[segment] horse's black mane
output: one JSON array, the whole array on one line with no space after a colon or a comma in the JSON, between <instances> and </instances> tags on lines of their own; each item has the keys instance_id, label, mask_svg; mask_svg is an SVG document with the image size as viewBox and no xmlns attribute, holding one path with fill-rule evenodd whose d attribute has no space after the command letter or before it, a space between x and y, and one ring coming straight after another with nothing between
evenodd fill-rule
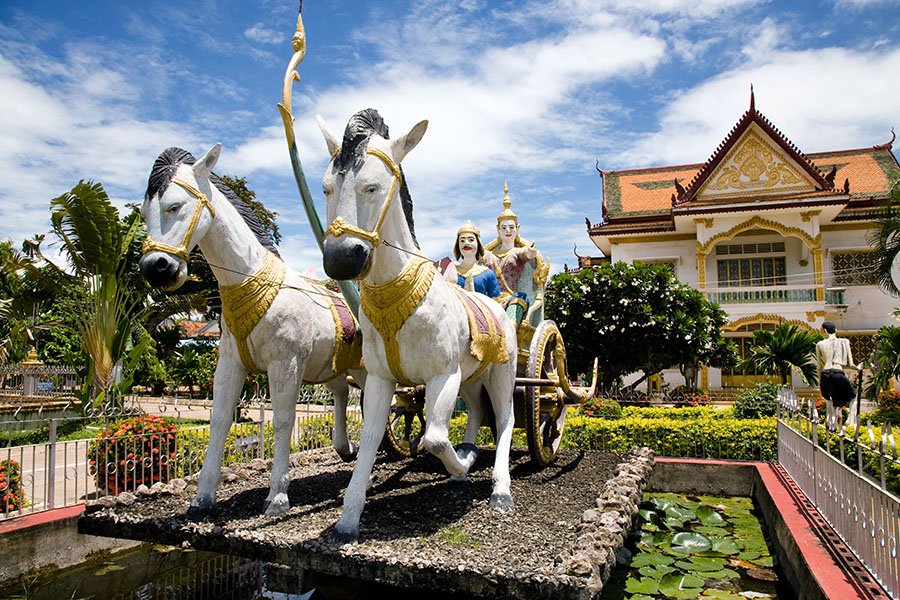
<instances>
[{"instance_id":1,"label":"horse's black mane","mask_svg":"<svg viewBox=\"0 0 900 600\"><path fill-rule=\"evenodd\" d=\"M154 163L148 181L148 185L145 195L145 199L151 199L165 192L171 183L178 166L182 164L193 165L197 160L188 152L178 147L170 147L162 152ZM256 216L251 207L245 203L223 182L216 175L211 173L209 178L215 187L221 191L238 212L262 245L268 250L278 255L279 254L265 228Z\"/></svg>"},{"instance_id":2,"label":"horse's black mane","mask_svg":"<svg viewBox=\"0 0 900 600\"><path fill-rule=\"evenodd\" d=\"M369 108L358 112L350 118L345 130L340 153L335 159L333 169L335 173L359 169L365 161L366 151L369 139L376 134L385 139L389 139L389 130L377 110ZM405 176L400 166L402 178L400 193L401 203L414 244L419 248L415 233L412 202Z\"/></svg>"}]
</instances>

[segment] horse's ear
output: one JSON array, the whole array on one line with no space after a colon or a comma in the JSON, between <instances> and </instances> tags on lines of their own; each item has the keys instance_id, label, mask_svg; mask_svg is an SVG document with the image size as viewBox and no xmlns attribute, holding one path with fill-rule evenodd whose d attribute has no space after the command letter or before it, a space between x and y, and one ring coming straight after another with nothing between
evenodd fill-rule
<instances>
[{"instance_id":1,"label":"horse's ear","mask_svg":"<svg viewBox=\"0 0 900 600\"><path fill-rule=\"evenodd\" d=\"M391 143L392 159L399 164L403 159L421 140L427 128L428 124L428 120L423 120L417 124L405 135L398 138Z\"/></svg>"},{"instance_id":2,"label":"horse's ear","mask_svg":"<svg viewBox=\"0 0 900 600\"><path fill-rule=\"evenodd\" d=\"M321 116L317 115L316 117L317 123L325 139L328 151L331 157L335 156L340 151L341 145L341 141L333 132Z\"/></svg>"},{"instance_id":3,"label":"horse's ear","mask_svg":"<svg viewBox=\"0 0 900 600\"><path fill-rule=\"evenodd\" d=\"M220 154L221 143L216 143L206 154L193 165L193 169L195 176L198 180L204 179L208 179L213 168L217 162Z\"/></svg>"}]
</instances>

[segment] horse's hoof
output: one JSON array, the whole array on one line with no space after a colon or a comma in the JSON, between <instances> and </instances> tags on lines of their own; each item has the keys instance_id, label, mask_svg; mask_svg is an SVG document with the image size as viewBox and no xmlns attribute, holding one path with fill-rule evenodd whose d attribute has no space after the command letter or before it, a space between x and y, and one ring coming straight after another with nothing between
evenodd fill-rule
<instances>
[{"instance_id":1,"label":"horse's hoof","mask_svg":"<svg viewBox=\"0 0 900 600\"><path fill-rule=\"evenodd\" d=\"M186 513L187 520L193 522L199 522L211 516L215 516L217 509L215 502L207 498L196 498L189 507Z\"/></svg>"},{"instance_id":2,"label":"horse's hoof","mask_svg":"<svg viewBox=\"0 0 900 600\"><path fill-rule=\"evenodd\" d=\"M465 476L459 477L451 477L448 482L448 488L450 492L455 493L461 493L466 491L469 486L467 480Z\"/></svg>"},{"instance_id":3,"label":"horse's hoof","mask_svg":"<svg viewBox=\"0 0 900 600\"><path fill-rule=\"evenodd\" d=\"M264 503L263 512L268 516L277 516L285 513L290 508L288 499L286 494L282 493L278 493L273 500L268 500Z\"/></svg>"},{"instance_id":4,"label":"horse's hoof","mask_svg":"<svg viewBox=\"0 0 900 600\"><path fill-rule=\"evenodd\" d=\"M471 466L478 457L479 451L476 445L471 443L462 443L457 448L456 454L461 461L466 462Z\"/></svg>"},{"instance_id":5,"label":"horse's hoof","mask_svg":"<svg viewBox=\"0 0 900 600\"><path fill-rule=\"evenodd\" d=\"M507 493L499 493L495 492L490 495L489 507L493 510L503 513L508 513L514 511L514 502L512 496Z\"/></svg>"},{"instance_id":6,"label":"horse's hoof","mask_svg":"<svg viewBox=\"0 0 900 600\"><path fill-rule=\"evenodd\" d=\"M332 541L342 545L347 544L354 544L358 542L359 536L359 531L358 527L346 527L336 524L331 534Z\"/></svg>"},{"instance_id":7,"label":"horse's hoof","mask_svg":"<svg viewBox=\"0 0 900 600\"><path fill-rule=\"evenodd\" d=\"M337 453L344 463L348 463L353 461L356 459L358 452L358 446L352 442L349 442L349 451L342 452L336 448Z\"/></svg>"}]
</instances>

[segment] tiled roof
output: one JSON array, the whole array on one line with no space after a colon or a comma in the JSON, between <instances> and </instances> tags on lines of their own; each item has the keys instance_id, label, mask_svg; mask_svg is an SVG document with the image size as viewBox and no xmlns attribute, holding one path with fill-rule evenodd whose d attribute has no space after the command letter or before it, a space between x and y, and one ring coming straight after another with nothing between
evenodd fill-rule
<instances>
[{"instance_id":1,"label":"tiled roof","mask_svg":"<svg viewBox=\"0 0 900 600\"><path fill-rule=\"evenodd\" d=\"M185 338L194 338L198 337L205 338L218 338L220 334L217 322L202 322L186 320L182 320L178 324L185 329Z\"/></svg>"},{"instance_id":2,"label":"tiled roof","mask_svg":"<svg viewBox=\"0 0 900 600\"><path fill-rule=\"evenodd\" d=\"M667 167L603 172L603 191L607 209L611 221L640 215L665 214L672 212L672 195L676 194L675 179L685 188L704 165L696 164ZM888 147L874 147L852 150L826 152L805 155L822 172L827 173L836 166L835 187L842 191L845 179L849 181L850 199L854 200L873 197L879 199L887 197L890 190L890 172L900 170L896 159ZM798 194L791 197L800 200L822 194L818 192Z\"/></svg>"}]
</instances>

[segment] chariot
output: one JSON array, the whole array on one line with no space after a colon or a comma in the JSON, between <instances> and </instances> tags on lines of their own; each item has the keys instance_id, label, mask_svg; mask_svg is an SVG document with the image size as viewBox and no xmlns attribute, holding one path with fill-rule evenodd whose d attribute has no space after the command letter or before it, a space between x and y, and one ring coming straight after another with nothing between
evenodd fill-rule
<instances>
[{"instance_id":1,"label":"chariot","mask_svg":"<svg viewBox=\"0 0 900 600\"><path fill-rule=\"evenodd\" d=\"M526 265L520 281L520 289L535 300L517 327L517 342L518 350L514 402L515 426L525 429L530 458L541 467L554 462L561 440L568 407L582 404L590 398L589 392L570 382L567 367L566 352L561 333L555 321L543 317L543 296L550 265L539 254ZM425 399L424 386L398 387L392 403L390 416L381 447L392 459L399 460L411 458L423 451L422 437L425 427ZM485 425L495 429L489 415ZM592 388L596 385L596 371Z\"/></svg>"}]
</instances>

